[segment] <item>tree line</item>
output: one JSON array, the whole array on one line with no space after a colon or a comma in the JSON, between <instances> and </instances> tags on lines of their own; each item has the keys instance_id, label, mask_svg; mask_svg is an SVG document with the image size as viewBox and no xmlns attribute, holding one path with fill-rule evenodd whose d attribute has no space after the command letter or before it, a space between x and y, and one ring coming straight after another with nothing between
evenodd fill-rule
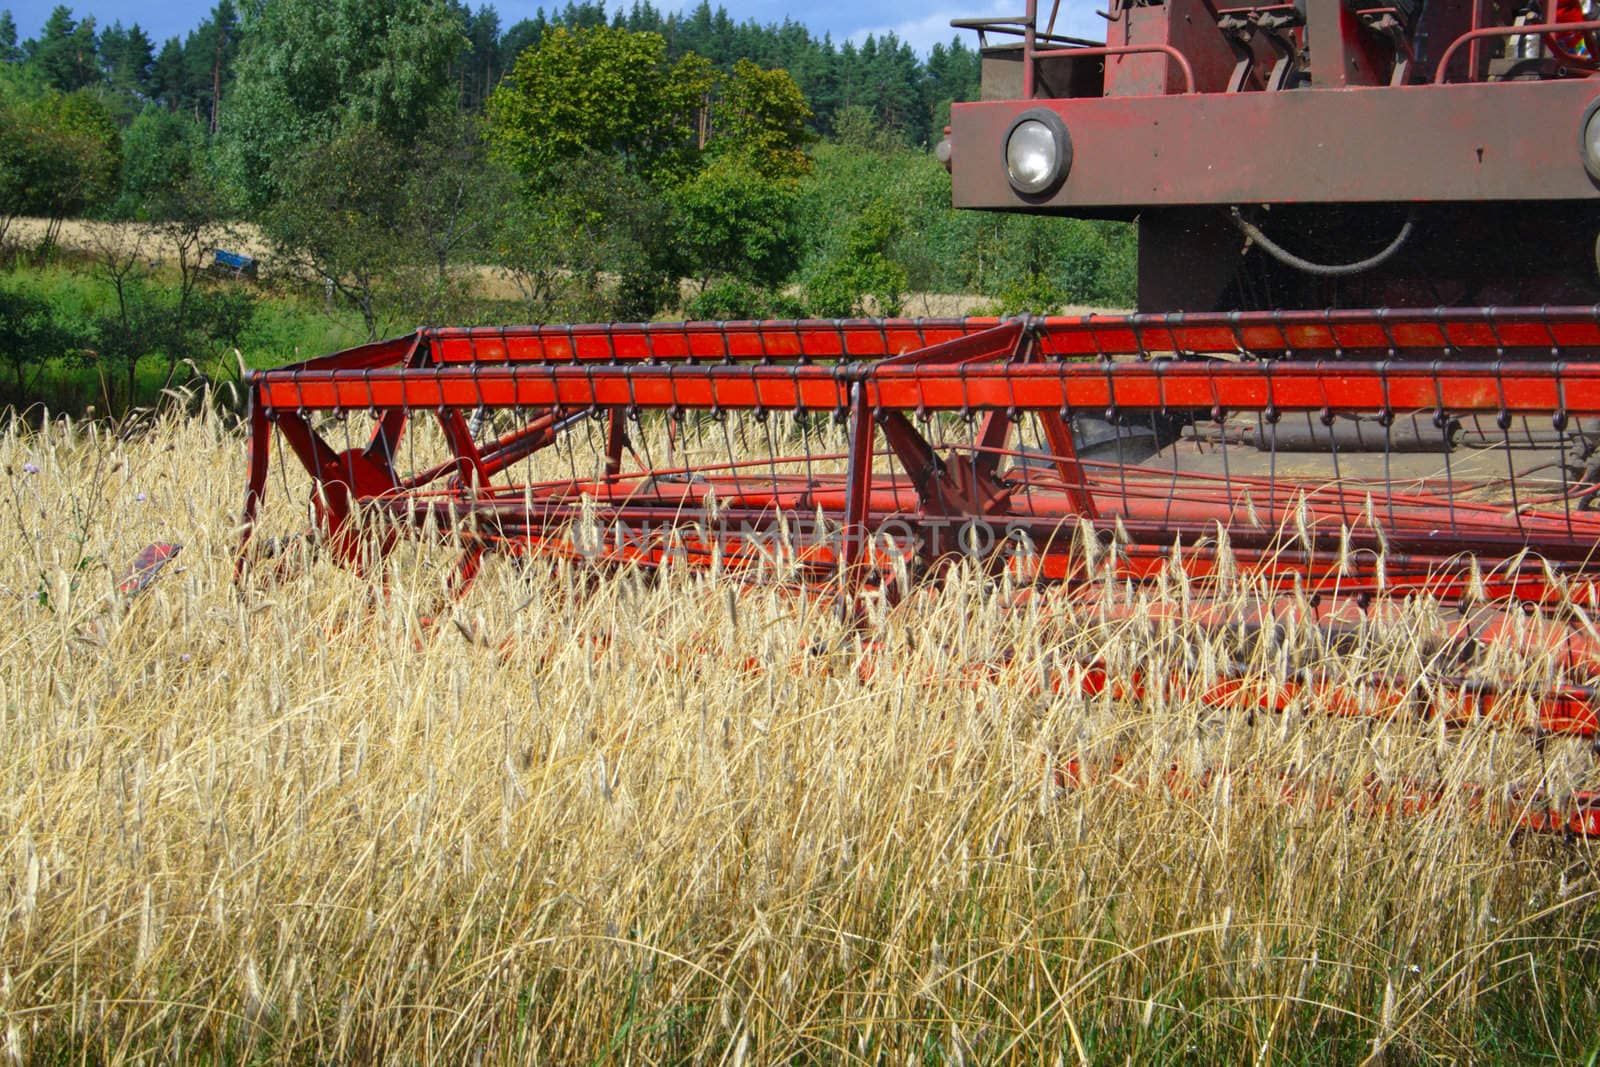
<instances>
[{"instance_id":1,"label":"tree line","mask_svg":"<svg viewBox=\"0 0 1600 1067\"><path fill-rule=\"evenodd\" d=\"M480 114L523 50L538 43L550 27L576 29L609 28L660 35L671 60L692 52L728 72L740 58L789 72L810 104L818 133L831 137L842 112L860 108L885 135L913 146L937 141L951 101L972 99L980 73L977 53L958 37L935 46L925 60L892 33L836 44L829 35L817 37L795 20L764 24L751 19L736 22L723 7L712 8L707 0L687 12L662 12L646 0L608 13L603 1L584 0L504 26L492 3L472 9L458 0L448 0L444 8L459 34L449 68L461 111ZM0 62L32 64L51 87L64 92L98 86L110 90L124 115L150 102L186 114L216 133L222 101L233 89L236 61L249 30L232 0L221 0L187 36L167 38L159 47L139 24L102 26L91 14L80 18L66 5L54 7L37 37L20 42L12 12L0 9Z\"/></svg>"},{"instance_id":2,"label":"tree line","mask_svg":"<svg viewBox=\"0 0 1600 1067\"><path fill-rule=\"evenodd\" d=\"M157 49L139 27L107 26L57 7L39 37L18 44L10 13L0 14L0 250L14 217L39 216L51 221L31 255L47 255L62 221L77 216L141 221L175 238L198 263L230 224L248 223L271 250L271 279L354 317L364 338L424 321L567 320L897 314L910 290L984 293L1003 311L1072 301L1126 303L1131 295L1132 236L1116 225L951 212L948 179L925 146L953 101L976 95L978 55L957 41L922 60L892 36L837 46L795 24L738 23L706 3L682 16L639 3L622 13L585 1L502 29L492 6L471 10L452 0L263 0L244 17L222 0L196 30ZM90 266L116 299L77 347L102 361L119 352L128 397L137 389L135 338L153 339L150 357L174 369L207 337L248 326L247 299L216 294L186 261L174 273L106 249ZM33 351L65 342L35 329ZM41 322L37 306L0 320Z\"/></svg>"}]
</instances>

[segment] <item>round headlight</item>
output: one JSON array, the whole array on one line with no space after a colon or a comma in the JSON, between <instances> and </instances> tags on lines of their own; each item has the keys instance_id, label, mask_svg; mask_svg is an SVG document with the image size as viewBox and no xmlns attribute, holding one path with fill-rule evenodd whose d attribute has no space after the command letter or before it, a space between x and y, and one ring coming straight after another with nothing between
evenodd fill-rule
<instances>
[{"instance_id":1,"label":"round headlight","mask_svg":"<svg viewBox=\"0 0 1600 1067\"><path fill-rule=\"evenodd\" d=\"M1591 178L1600 183L1600 99L1596 99L1586 108L1580 128L1580 147L1583 163Z\"/></svg>"},{"instance_id":2,"label":"round headlight","mask_svg":"<svg viewBox=\"0 0 1600 1067\"><path fill-rule=\"evenodd\" d=\"M1031 109L1018 116L1008 130L1004 145L1004 160L1008 178L1012 186L1021 194L1033 196L1049 192L1063 180L1071 164L1071 143L1064 123L1055 112L1044 109Z\"/></svg>"}]
</instances>

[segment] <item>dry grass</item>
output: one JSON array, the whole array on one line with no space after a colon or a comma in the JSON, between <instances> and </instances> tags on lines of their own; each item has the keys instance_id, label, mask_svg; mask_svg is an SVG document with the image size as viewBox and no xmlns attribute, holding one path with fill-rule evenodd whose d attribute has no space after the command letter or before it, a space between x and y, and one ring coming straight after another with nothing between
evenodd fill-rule
<instances>
[{"instance_id":1,"label":"dry grass","mask_svg":"<svg viewBox=\"0 0 1600 1067\"><path fill-rule=\"evenodd\" d=\"M1004 610L1005 592L966 577L888 613L872 650L814 602L692 574L586 582L561 567L495 565L485 572L453 625L421 630L449 559L429 552L395 558L385 588L317 562L299 575L234 589L230 567L243 467L242 441L207 419L165 423L126 443L84 426L0 435L0 588L6 607L0 689L0 1058L14 1062L1119 1062L1581 1061L1597 1051L1597 856L1587 844L1517 837L1452 803L1424 818L1389 818L1308 793L1284 803L1281 774L1503 784L1541 775L1593 780L1588 759L1487 730L1446 735L1431 725L1330 721L1309 710L1249 723L1170 695L1135 704L1039 689L1054 666L1096 654L1161 676L1202 677L1228 654L1268 677L1315 651L1308 635L1232 648L1169 621L1100 626L1055 597ZM1350 673L1424 666L1428 652L1398 623L1347 654ZM112 592L121 569L144 542L182 541L179 563L130 604ZM1056 772L1067 752L1125 755L1120 775L1064 790ZM1167 788L1163 769L1233 767L1206 788ZM293 525L296 508L280 501L272 522Z\"/></svg>"}]
</instances>

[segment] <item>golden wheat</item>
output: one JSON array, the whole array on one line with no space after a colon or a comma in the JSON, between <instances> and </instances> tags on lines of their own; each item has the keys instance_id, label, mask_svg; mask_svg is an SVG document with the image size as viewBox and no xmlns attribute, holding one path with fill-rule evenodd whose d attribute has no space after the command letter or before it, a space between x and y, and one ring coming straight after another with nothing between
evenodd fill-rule
<instances>
[{"instance_id":1,"label":"golden wheat","mask_svg":"<svg viewBox=\"0 0 1600 1067\"><path fill-rule=\"evenodd\" d=\"M1107 614L962 573L851 630L824 606L779 590L691 572L585 581L566 564L490 565L447 625L424 627L451 561L445 551L404 550L366 579L321 560L232 583L243 443L212 416L167 419L133 436L61 421L0 436L0 1040L9 1062L957 1062L1579 1060L1595 1052L1600 939L1596 854L1586 843L1520 836L1463 800L1463 787L1594 786L1588 754L1502 730L1328 718L1307 705L1255 720L1186 697L1200 686L1155 686L1137 702L1052 684L1089 659L1154 678L1213 679L1229 663L1270 687L1311 659L1348 680L1428 671L1430 606L1419 602L1337 651L1306 625L1247 635L1201 631L1147 593L1106 582ZM1441 782L1446 802L1417 818L1392 817L1359 802L1365 782ZM181 556L131 602L114 587L135 550L159 538L183 543ZM276 499L263 524L285 533L304 521L303 502ZM1081 753L1116 768L1074 788L1062 767ZM1500 653L1494 670L1544 679L1550 664ZM1165 594L1180 606L1190 587L1174 573Z\"/></svg>"}]
</instances>

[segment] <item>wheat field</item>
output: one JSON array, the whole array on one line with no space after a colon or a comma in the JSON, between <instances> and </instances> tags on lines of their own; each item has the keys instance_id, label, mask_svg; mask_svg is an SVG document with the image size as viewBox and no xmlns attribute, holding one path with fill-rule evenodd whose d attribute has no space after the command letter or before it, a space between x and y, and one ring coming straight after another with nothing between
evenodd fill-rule
<instances>
[{"instance_id":1,"label":"wheat field","mask_svg":"<svg viewBox=\"0 0 1600 1067\"><path fill-rule=\"evenodd\" d=\"M450 554L408 549L365 578L317 559L232 582L244 441L216 415L156 419L131 432L59 420L0 433L0 646L0 1061L11 1063L840 1063L1593 1062L1600 1053L1600 873L1594 844L1522 833L1465 800L1467 786L1594 787L1593 760L1577 743L1536 745L1516 731L1330 718L1311 706L1254 718L1156 687L1138 701L1048 684L1067 664L1092 659L1154 677L1202 676L1227 656L1267 679L1314 655L1336 672L1426 672L1429 604L1415 604L1349 649L1317 647L1314 630L1236 646L1152 608L1162 591L1112 590L1128 607L1113 624L1053 592L1033 597L966 573L850 628L817 600L697 572L591 578L560 564L498 562L433 626ZM1442 804L1409 819L1361 802L1362 782L1442 782ZM133 600L115 590L133 553L155 539L182 543L182 553ZM303 502L277 501L268 518L285 532L304 519ZM1081 782L1062 769L1076 756L1112 769Z\"/></svg>"}]
</instances>

